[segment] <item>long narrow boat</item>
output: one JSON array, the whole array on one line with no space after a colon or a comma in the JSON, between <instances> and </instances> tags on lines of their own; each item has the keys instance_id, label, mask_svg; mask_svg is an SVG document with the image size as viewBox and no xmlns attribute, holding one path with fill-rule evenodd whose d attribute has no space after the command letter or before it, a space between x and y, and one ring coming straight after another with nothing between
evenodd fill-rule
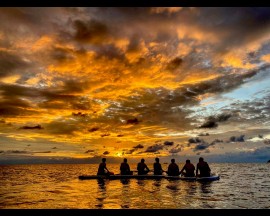
<instances>
[{"instance_id":1,"label":"long narrow boat","mask_svg":"<svg viewBox=\"0 0 270 216\"><path fill-rule=\"evenodd\" d=\"M174 176L167 176L165 177L166 179L177 180L194 181L206 182L215 181L220 179L220 176L216 175L218 176L214 175L216 176L204 177L190 177Z\"/></svg>"},{"instance_id":2,"label":"long narrow boat","mask_svg":"<svg viewBox=\"0 0 270 216\"><path fill-rule=\"evenodd\" d=\"M107 179L111 180L122 179L161 179L163 178L171 180L180 180L191 181L195 181L206 182L219 180L220 178L219 176L203 177L199 178L193 177L186 177L174 176L156 175L112 175L108 176L104 175L82 175L84 176L79 176L80 181L81 180L100 179Z\"/></svg>"},{"instance_id":3,"label":"long narrow boat","mask_svg":"<svg viewBox=\"0 0 270 216\"><path fill-rule=\"evenodd\" d=\"M80 181L81 180L96 179L107 179L111 180L120 179L160 179L166 177L162 175L108 175L110 176L102 175L85 175L83 176L79 176Z\"/></svg>"}]
</instances>

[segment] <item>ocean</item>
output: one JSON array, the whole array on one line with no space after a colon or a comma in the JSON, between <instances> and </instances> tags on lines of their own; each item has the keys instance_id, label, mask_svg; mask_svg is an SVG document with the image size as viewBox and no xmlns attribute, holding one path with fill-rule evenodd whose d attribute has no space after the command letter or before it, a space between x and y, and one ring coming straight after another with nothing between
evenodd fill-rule
<instances>
[{"instance_id":1,"label":"ocean","mask_svg":"<svg viewBox=\"0 0 270 216\"><path fill-rule=\"evenodd\" d=\"M266 209L270 209L270 164L254 163L209 163L211 169L215 173L220 175L220 180L208 183L192 182L169 180L165 179L155 180L138 180L134 179L126 180L106 180L102 181L94 180L79 180L78 175L95 175L99 164L55 164L33 165L0 165L0 209ZM115 173L119 173L119 164L107 164L108 169ZM132 170L135 170L137 164L130 164ZM163 169L167 168L168 164L162 164ZM181 169L184 164L178 164ZM151 169L152 165L147 165Z\"/></svg>"}]
</instances>

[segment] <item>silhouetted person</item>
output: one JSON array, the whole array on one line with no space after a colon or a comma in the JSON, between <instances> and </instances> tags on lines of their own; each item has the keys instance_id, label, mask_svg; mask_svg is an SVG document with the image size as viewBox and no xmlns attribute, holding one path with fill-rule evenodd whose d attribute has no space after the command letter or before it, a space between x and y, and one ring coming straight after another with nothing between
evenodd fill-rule
<instances>
[{"instance_id":1,"label":"silhouetted person","mask_svg":"<svg viewBox=\"0 0 270 216\"><path fill-rule=\"evenodd\" d=\"M195 167L191 162L190 164L190 160L186 160L186 163L180 172L181 175L181 173L186 177L193 177L195 176L194 171L195 171ZM183 172L184 171L186 172Z\"/></svg>"},{"instance_id":2,"label":"silhouetted person","mask_svg":"<svg viewBox=\"0 0 270 216\"><path fill-rule=\"evenodd\" d=\"M196 171L196 176L203 177L210 177L210 174L211 170L207 162L206 163L202 157L199 158L199 163L197 164ZM198 174L198 169L200 172L199 176Z\"/></svg>"},{"instance_id":3,"label":"silhouetted person","mask_svg":"<svg viewBox=\"0 0 270 216\"><path fill-rule=\"evenodd\" d=\"M159 158L155 158L155 162L156 161L153 166L154 168L154 175L162 175L163 171L163 170L160 163L159 162Z\"/></svg>"},{"instance_id":4,"label":"silhouetted person","mask_svg":"<svg viewBox=\"0 0 270 216\"><path fill-rule=\"evenodd\" d=\"M127 160L125 157L122 164L121 162L120 171L121 175L132 175L132 172L131 174L129 163L128 165Z\"/></svg>"},{"instance_id":5,"label":"silhouetted person","mask_svg":"<svg viewBox=\"0 0 270 216\"><path fill-rule=\"evenodd\" d=\"M171 159L171 164L169 164L167 174L170 176L177 176L181 173L179 173L179 168L177 164L175 163L175 159Z\"/></svg>"},{"instance_id":6,"label":"silhouetted person","mask_svg":"<svg viewBox=\"0 0 270 216\"><path fill-rule=\"evenodd\" d=\"M138 174L139 175L145 175L150 171L146 164L144 162L146 161L143 159L142 158L140 164L139 162L137 166Z\"/></svg>"},{"instance_id":7,"label":"silhouetted person","mask_svg":"<svg viewBox=\"0 0 270 216\"><path fill-rule=\"evenodd\" d=\"M110 175L110 173L106 166L106 158L102 158L102 163L99 164L99 166L98 170L97 175Z\"/></svg>"}]
</instances>

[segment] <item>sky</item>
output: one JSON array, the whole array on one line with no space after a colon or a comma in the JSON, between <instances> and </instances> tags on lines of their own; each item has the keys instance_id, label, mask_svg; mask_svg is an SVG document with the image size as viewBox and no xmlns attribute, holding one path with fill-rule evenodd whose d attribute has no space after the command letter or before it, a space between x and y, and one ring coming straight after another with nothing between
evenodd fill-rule
<instances>
[{"instance_id":1,"label":"sky","mask_svg":"<svg viewBox=\"0 0 270 216\"><path fill-rule=\"evenodd\" d=\"M38 8L0 8L0 79L0 164L27 162L87 161L98 162L102 156L118 162L125 158L138 162L142 158L149 160L159 156L164 162L174 157L179 162L189 159L196 160L200 157L204 157L206 161L221 162L267 162L270 158L270 10L266 8L162 7L119 8L115 7L92 8L60 8L56 7Z\"/></svg>"}]
</instances>

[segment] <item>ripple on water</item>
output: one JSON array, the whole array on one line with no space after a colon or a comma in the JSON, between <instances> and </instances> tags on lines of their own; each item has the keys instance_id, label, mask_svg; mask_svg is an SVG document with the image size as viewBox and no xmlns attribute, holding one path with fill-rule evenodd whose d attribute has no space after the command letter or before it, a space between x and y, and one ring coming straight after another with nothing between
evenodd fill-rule
<instances>
[{"instance_id":1,"label":"ripple on water","mask_svg":"<svg viewBox=\"0 0 270 216\"><path fill-rule=\"evenodd\" d=\"M0 185L1 197L0 208L88 208L92 209L115 208L131 208L135 209L144 208L245 208L269 208L270 196L269 166L266 168L264 164L210 164L211 168L221 175L220 181L213 182L210 184L202 184L197 182L169 181L164 179L159 181L147 180L140 180L132 179L127 182L123 181L107 181L100 182L96 180L82 181L78 181L78 176L87 173L87 174L96 173L97 165L81 164L83 165L50 165L18 166L5 166L4 176L0 170ZM114 172L119 171L119 165L108 164L108 167ZM131 168L136 170L136 163L133 168L131 163ZM259 173L259 175L254 175L254 173Z\"/></svg>"}]
</instances>

